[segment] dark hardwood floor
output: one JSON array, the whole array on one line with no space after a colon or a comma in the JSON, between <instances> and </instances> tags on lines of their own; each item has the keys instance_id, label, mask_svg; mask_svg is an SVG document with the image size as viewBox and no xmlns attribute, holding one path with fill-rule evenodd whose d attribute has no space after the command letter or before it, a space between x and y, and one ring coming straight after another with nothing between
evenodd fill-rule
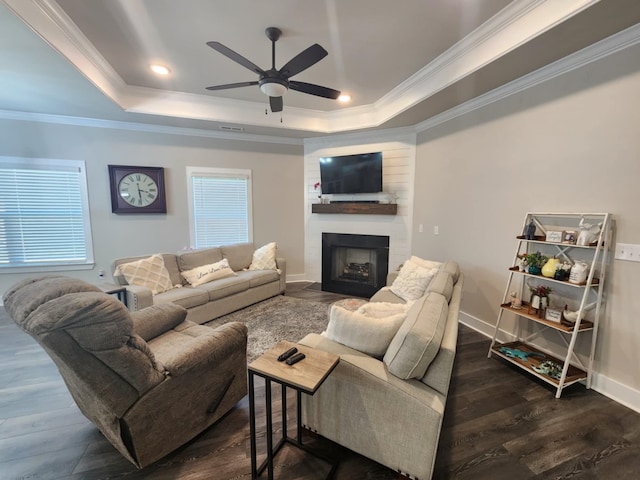
<instances>
[{"instance_id":1,"label":"dark hardwood floor","mask_svg":"<svg viewBox=\"0 0 640 480\"><path fill-rule=\"evenodd\" d=\"M489 339L461 325L458 350L439 446L434 479L465 478L498 480L553 479L640 479L640 415L595 392L578 385L566 390L558 401L551 389L499 360L486 358ZM0 479L67 479L174 479L187 480L204 479L225 480L250 478L248 408L246 397L224 418L190 443L152 466L139 471L126 461L78 411L55 367L43 350L4 315L0 315L0 440ZM356 479L383 480L398 477L394 472L320 437L307 434L304 441L340 462L335 478L339 480ZM286 446L276 460L276 479L322 479L328 470L327 464ZM302 283L288 285L287 295L318 302L330 303L343 296L323 292L313 286ZM295 420L294 401L289 401L289 416ZM281 426L274 406L274 432ZM263 387L257 389L258 405L262 405ZM264 434L259 432L258 448L264 448ZM258 426L263 419L263 410L258 410Z\"/></svg>"}]
</instances>

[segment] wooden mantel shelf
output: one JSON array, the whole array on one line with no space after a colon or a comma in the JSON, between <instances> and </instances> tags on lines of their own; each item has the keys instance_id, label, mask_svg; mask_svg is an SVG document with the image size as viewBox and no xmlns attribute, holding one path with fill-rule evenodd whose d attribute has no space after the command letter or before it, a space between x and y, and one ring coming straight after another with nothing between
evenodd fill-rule
<instances>
[{"instance_id":1,"label":"wooden mantel shelf","mask_svg":"<svg viewBox=\"0 0 640 480\"><path fill-rule=\"evenodd\" d=\"M312 213L325 214L364 214L387 215L397 215L397 204L360 203L356 202L350 203L337 202L339 203L319 204L312 204Z\"/></svg>"}]
</instances>

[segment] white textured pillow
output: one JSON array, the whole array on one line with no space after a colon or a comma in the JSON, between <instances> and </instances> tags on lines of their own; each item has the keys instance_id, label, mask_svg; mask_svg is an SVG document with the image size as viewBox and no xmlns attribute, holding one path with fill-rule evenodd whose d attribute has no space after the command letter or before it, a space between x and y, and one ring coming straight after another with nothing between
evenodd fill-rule
<instances>
[{"instance_id":1,"label":"white textured pillow","mask_svg":"<svg viewBox=\"0 0 640 480\"><path fill-rule=\"evenodd\" d=\"M412 302L404 304L403 303L381 302L368 302L358 308L355 312L363 315L376 318L383 318L398 314L407 312Z\"/></svg>"},{"instance_id":2,"label":"white textured pillow","mask_svg":"<svg viewBox=\"0 0 640 480\"><path fill-rule=\"evenodd\" d=\"M416 256L412 256L409 260L424 268L430 269L434 269L434 268L438 269L444 264L441 262L426 260Z\"/></svg>"},{"instance_id":3,"label":"white textured pillow","mask_svg":"<svg viewBox=\"0 0 640 480\"><path fill-rule=\"evenodd\" d=\"M275 242L271 242L255 250L249 270L277 270L276 261L276 249L277 247Z\"/></svg>"},{"instance_id":4,"label":"white textured pillow","mask_svg":"<svg viewBox=\"0 0 640 480\"><path fill-rule=\"evenodd\" d=\"M123 275L129 285L133 285L146 287L150 289L154 295L170 290L173 286L168 271L165 266L162 256L158 254L151 255L153 256L136 261L118 265L115 270L114 275Z\"/></svg>"},{"instance_id":5,"label":"white textured pillow","mask_svg":"<svg viewBox=\"0 0 640 480\"><path fill-rule=\"evenodd\" d=\"M181 273L187 282L194 287L218 279L236 275L236 274L230 267L227 258L215 263L202 266L182 272Z\"/></svg>"},{"instance_id":6,"label":"white textured pillow","mask_svg":"<svg viewBox=\"0 0 640 480\"><path fill-rule=\"evenodd\" d=\"M333 305L330 311L330 319L326 330L323 335L332 340L369 355L380 358L385 354L391 341L406 318L407 313L398 313L394 315L382 318L371 317Z\"/></svg>"},{"instance_id":7,"label":"white textured pillow","mask_svg":"<svg viewBox=\"0 0 640 480\"><path fill-rule=\"evenodd\" d=\"M406 301L414 301L424 295L426 289L438 270L437 268L429 269L422 267L410 260L405 262L398 275L390 287L392 292Z\"/></svg>"}]
</instances>

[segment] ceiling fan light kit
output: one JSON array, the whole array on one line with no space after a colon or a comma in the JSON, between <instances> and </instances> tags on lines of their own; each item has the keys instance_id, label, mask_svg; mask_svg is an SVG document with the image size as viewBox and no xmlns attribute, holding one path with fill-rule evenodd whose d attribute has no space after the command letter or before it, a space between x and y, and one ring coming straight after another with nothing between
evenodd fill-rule
<instances>
[{"instance_id":1,"label":"ceiling fan light kit","mask_svg":"<svg viewBox=\"0 0 640 480\"><path fill-rule=\"evenodd\" d=\"M340 96L340 92L330 88L289 79L305 70L321 60L328 54L326 50L318 44L312 45L287 62L281 69L277 70L275 66L275 43L282 34L281 30L275 27L268 27L265 31L266 36L272 43L272 67L265 71L241 55L216 41L207 42L207 45L232 60L259 75L258 81L241 82L207 87L206 89L212 91L258 85L261 91L269 97L271 112L279 112L283 110L283 102L282 97L289 89L312 95L335 100Z\"/></svg>"}]
</instances>

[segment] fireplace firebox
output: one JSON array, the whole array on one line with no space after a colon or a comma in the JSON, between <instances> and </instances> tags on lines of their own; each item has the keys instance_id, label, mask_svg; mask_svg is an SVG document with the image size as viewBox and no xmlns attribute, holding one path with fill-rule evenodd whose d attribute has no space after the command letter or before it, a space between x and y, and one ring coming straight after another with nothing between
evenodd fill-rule
<instances>
[{"instance_id":1,"label":"fireplace firebox","mask_svg":"<svg viewBox=\"0 0 640 480\"><path fill-rule=\"evenodd\" d=\"M322 290L325 291L368 298L385 285L388 271L389 247L389 236L328 233L322 233Z\"/></svg>"}]
</instances>

